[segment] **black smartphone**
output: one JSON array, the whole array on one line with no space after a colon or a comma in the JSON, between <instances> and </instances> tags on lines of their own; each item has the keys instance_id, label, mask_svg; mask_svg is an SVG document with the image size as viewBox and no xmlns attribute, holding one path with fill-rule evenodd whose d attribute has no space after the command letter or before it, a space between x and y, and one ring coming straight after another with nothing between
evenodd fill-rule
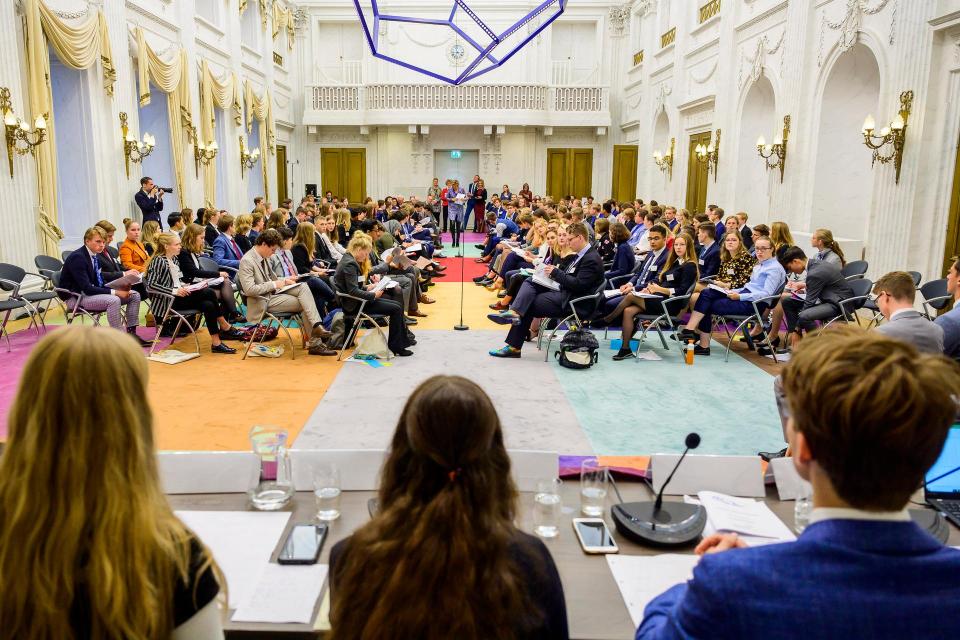
<instances>
[{"instance_id":1,"label":"black smartphone","mask_svg":"<svg viewBox=\"0 0 960 640\"><path fill-rule=\"evenodd\" d=\"M280 564L314 564L318 561L327 533L328 528L326 524L297 524L289 532L276 561Z\"/></svg>"}]
</instances>

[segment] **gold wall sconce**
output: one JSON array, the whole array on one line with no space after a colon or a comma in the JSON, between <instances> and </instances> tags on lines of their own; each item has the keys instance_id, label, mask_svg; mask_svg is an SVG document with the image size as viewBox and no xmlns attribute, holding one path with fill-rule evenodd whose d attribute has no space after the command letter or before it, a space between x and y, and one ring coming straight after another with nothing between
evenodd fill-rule
<instances>
[{"instance_id":1,"label":"gold wall sconce","mask_svg":"<svg viewBox=\"0 0 960 640\"><path fill-rule=\"evenodd\" d=\"M13 111L10 90L6 87L0 87L0 115L2 115L4 125L10 178L14 177L13 164L14 152L18 155L29 153L33 154L33 149L46 140L46 119L50 114L37 116L32 132L29 123L16 116Z\"/></svg>"},{"instance_id":2,"label":"gold wall sconce","mask_svg":"<svg viewBox=\"0 0 960 640\"><path fill-rule=\"evenodd\" d=\"M244 135L239 136L240 146L241 176L245 170L252 169L260 157L260 153L259 149L248 150Z\"/></svg>"},{"instance_id":3,"label":"gold wall sconce","mask_svg":"<svg viewBox=\"0 0 960 640\"><path fill-rule=\"evenodd\" d=\"M713 173L715 183L717 179L719 156L719 150L721 130L717 129L709 142L706 146L699 144L695 147L696 158L698 162L706 164L708 173Z\"/></svg>"},{"instance_id":4,"label":"gold wall sconce","mask_svg":"<svg viewBox=\"0 0 960 640\"><path fill-rule=\"evenodd\" d=\"M138 140L134 134L130 131L128 124L128 117L126 112L119 112L124 150L126 176L129 180L130 174L130 163L140 164L144 158L151 154L155 147L156 143L154 136L148 133L144 133L142 142Z\"/></svg>"},{"instance_id":5,"label":"gold wall sconce","mask_svg":"<svg viewBox=\"0 0 960 640\"><path fill-rule=\"evenodd\" d=\"M780 176L780 182L783 182L785 162L787 155L787 147L790 128L791 116L786 114L783 119L784 126L781 134L776 134L772 145L766 144L764 137L760 136L757 141L757 149L760 156L764 159L767 170L771 170L779 168Z\"/></svg>"},{"instance_id":6,"label":"gold wall sconce","mask_svg":"<svg viewBox=\"0 0 960 640\"><path fill-rule=\"evenodd\" d=\"M191 129L194 145L195 171L198 178L199 176L199 165L208 165L216 156L219 150L217 142L214 140L205 144L200 140L195 126Z\"/></svg>"},{"instance_id":7,"label":"gold wall sconce","mask_svg":"<svg viewBox=\"0 0 960 640\"><path fill-rule=\"evenodd\" d=\"M672 180L672 170L675 146L675 138L671 138L669 152L666 156L662 154L659 149L655 150L653 154L653 158L660 171L667 173L668 180Z\"/></svg>"},{"instance_id":8,"label":"gold wall sconce","mask_svg":"<svg viewBox=\"0 0 960 640\"><path fill-rule=\"evenodd\" d=\"M868 115L864 122L863 129L864 142L867 147L873 150L871 167L879 161L882 165L892 161L895 168L895 183L899 183L905 138L908 119L911 111L914 94L911 90L900 93L900 109L897 115L888 126L882 128L877 136L873 133L876 125L872 115ZM892 150L887 155L881 154L881 149L888 144L892 144Z\"/></svg>"}]
</instances>

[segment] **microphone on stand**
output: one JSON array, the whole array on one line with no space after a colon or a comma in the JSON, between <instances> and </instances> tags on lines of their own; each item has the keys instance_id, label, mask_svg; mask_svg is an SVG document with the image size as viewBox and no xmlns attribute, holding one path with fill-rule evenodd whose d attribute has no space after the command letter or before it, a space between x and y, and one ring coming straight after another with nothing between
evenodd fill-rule
<instances>
[{"instance_id":1,"label":"microphone on stand","mask_svg":"<svg viewBox=\"0 0 960 640\"><path fill-rule=\"evenodd\" d=\"M461 235L459 245L459 252L458 256L461 261L461 274L460 309L460 322L452 328L457 331L464 331L470 328L463 322L464 288L465 284L464 269L465 258L463 236L464 231ZM460 221L454 221L455 224L460 224Z\"/></svg>"},{"instance_id":2,"label":"microphone on stand","mask_svg":"<svg viewBox=\"0 0 960 640\"><path fill-rule=\"evenodd\" d=\"M663 503L663 493L689 450L697 448L701 440L698 433L689 433L685 440L685 450L662 486L654 501L624 503L614 484L620 503L611 507L611 515L618 531L632 541L652 546L663 547L672 547L690 544L699 538L706 524L706 511L702 506L676 502Z\"/></svg>"}]
</instances>

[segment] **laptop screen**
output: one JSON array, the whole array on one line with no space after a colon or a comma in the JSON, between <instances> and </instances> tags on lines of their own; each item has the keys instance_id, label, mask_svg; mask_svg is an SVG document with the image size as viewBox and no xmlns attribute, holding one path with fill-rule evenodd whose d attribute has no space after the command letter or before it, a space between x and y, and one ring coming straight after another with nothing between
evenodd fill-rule
<instances>
[{"instance_id":1,"label":"laptop screen","mask_svg":"<svg viewBox=\"0 0 960 640\"><path fill-rule=\"evenodd\" d=\"M936 493L936 497L960 499L960 424L955 424L950 428L942 453L938 459L927 473L925 478L926 482L925 489L928 497Z\"/></svg>"}]
</instances>

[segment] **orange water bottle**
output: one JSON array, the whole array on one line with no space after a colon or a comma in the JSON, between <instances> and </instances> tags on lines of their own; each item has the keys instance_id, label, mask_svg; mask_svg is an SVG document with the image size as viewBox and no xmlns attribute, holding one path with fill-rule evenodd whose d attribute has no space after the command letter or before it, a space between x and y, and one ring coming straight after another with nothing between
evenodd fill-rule
<instances>
[{"instance_id":1,"label":"orange water bottle","mask_svg":"<svg viewBox=\"0 0 960 640\"><path fill-rule=\"evenodd\" d=\"M688 340L685 349L685 361L687 365L692 365L694 362L694 344L692 340Z\"/></svg>"}]
</instances>

